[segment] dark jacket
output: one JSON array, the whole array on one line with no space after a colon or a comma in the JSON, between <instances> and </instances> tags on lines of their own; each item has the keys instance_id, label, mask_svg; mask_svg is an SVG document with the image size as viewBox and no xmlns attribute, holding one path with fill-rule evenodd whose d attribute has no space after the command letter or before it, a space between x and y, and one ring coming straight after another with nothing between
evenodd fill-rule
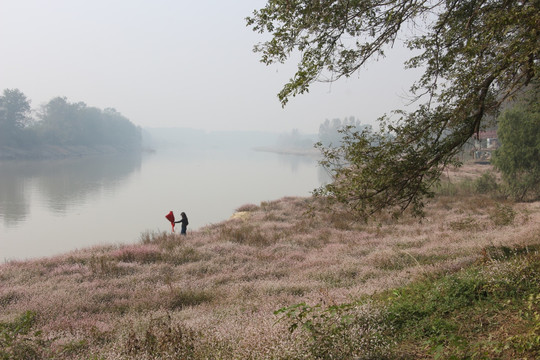
<instances>
[{"instance_id":1,"label":"dark jacket","mask_svg":"<svg viewBox=\"0 0 540 360\"><path fill-rule=\"evenodd\" d=\"M187 229L187 225L189 224L187 216L184 213L182 216L182 219L178 221L175 221L175 225L177 223L181 223L181 233L184 234L185 234Z\"/></svg>"}]
</instances>

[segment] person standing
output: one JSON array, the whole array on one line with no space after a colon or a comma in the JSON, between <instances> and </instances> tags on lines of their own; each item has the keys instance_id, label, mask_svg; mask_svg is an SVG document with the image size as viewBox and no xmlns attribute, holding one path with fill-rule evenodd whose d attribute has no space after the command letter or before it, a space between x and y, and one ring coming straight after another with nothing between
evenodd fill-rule
<instances>
[{"instance_id":1,"label":"person standing","mask_svg":"<svg viewBox=\"0 0 540 360\"><path fill-rule=\"evenodd\" d=\"M177 223L181 223L181 235L183 235L185 236L187 232L187 227L189 223L186 215L185 212L182 212L181 215L181 220L177 221L174 222Z\"/></svg>"}]
</instances>

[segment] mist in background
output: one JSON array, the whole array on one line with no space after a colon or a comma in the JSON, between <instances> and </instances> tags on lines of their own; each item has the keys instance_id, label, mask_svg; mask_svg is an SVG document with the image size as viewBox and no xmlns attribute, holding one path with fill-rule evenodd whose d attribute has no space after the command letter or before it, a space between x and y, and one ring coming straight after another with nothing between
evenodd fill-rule
<instances>
[{"instance_id":1,"label":"mist in background","mask_svg":"<svg viewBox=\"0 0 540 360\"><path fill-rule=\"evenodd\" d=\"M315 84L308 94L292 99L284 110L275 95L294 73L296 62L266 67L252 51L253 45L266 39L245 26L245 18L266 4L263 0L213 1L161 1L1 0L0 8L0 89L18 88L32 100L32 107L37 108L59 95L73 102L83 101L90 106L103 109L115 108L139 127L175 127L219 131L231 130L285 132L295 128L305 133L317 133L320 124L326 119L354 116L364 123L372 124L383 113L406 104L406 93L415 75L414 71L404 71L402 63L408 53L398 45L389 54L391 59L371 63L357 76L333 84L323 83Z\"/></svg>"}]
</instances>

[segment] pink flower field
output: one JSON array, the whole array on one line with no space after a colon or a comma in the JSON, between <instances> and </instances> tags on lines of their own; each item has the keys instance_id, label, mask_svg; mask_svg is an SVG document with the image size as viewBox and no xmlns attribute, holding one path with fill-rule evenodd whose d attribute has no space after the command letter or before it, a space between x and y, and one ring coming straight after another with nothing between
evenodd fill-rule
<instances>
[{"instance_id":1,"label":"pink flower field","mask_svg":"<svg viewBox=\"0 0 540 360\"><path fill-rule=\"evenodd\" d=\"M143 233L138 245L96 247L42 259L10 262L0 265L0 318L5 334L10 334L10 354L21 358L88 359L311 359L303 333L289 333L287 322L273 313L278 309L300 303L329 305L346 303L404 285L421 277L455 272L486 257L485 249L492 246L525 247L540 244L540 203L513 203L482 195L456 193L451 195L438 195L427 205L425 218L419 219L406 215L397 221L382 215L368 222L360 221L338 207L327 208L318 200L311 198L289 198L242 206L231 219L191 232L185 237L167 233ZM7 326L16 323L20 325L17 329Z\"/></svg>"}]
</instances>

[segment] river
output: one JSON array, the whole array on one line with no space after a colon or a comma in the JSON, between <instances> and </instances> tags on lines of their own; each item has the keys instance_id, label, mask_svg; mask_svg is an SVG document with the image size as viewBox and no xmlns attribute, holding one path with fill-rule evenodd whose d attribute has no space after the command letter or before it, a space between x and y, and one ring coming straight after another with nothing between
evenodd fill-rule
<instances>
[{"instance_id":1,"label":"river","mask_svg":"<svg viewBox=\"0 0 540 360\"><path fill-rule=\"evenodd\" d=\"M259 204L263 201L275 200L285 196L307 196L325 181L324 172L318 167L316 159L310 157L258 152L243 146L231 148L218 146L195 149L189 148L164 149L151 153L129 155L108 155L58 160L5 162L0 164L0 261L19 260L50 256L96 245L109 244L125 244L138 242L142 233L149 231L171 231L165 216L171 210L178 215L184 210L189 218L188 233L201 227L227 219L243 204Z\"/></svg>"}]
</instances>

